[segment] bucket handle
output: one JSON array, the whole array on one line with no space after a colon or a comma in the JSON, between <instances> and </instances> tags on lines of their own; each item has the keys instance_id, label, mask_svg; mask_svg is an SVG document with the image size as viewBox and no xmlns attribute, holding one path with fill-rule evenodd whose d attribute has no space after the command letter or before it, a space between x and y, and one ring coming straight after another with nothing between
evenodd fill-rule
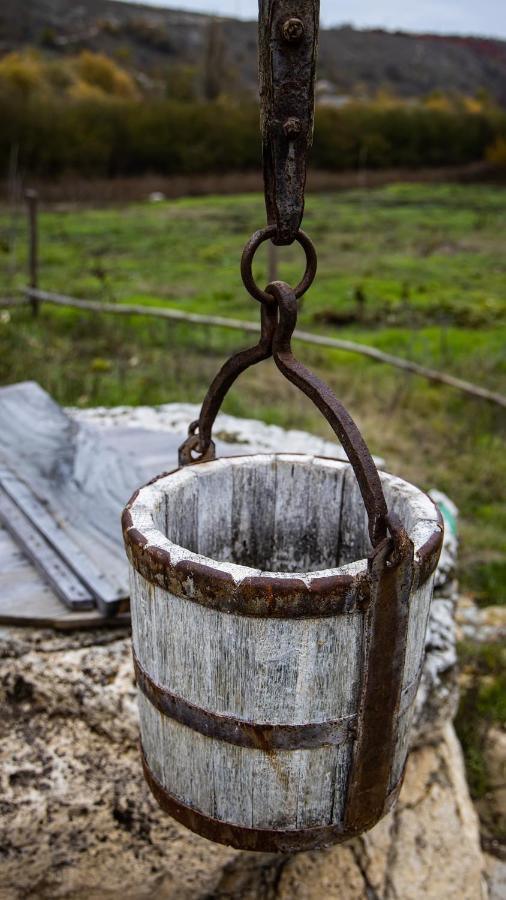
<instances>
[{"instance_id":1,"label":"bucket handle","mask_svg":"<svg viewBox=\"0 0 506 900\"><path fill-rule=\"evenodd\" d=\"M294 357L291 346L291 340L297 321L297 298L293 289L283 282L275 281L265 289L275 302L262 304L260 340L256 346L239 352L228 360L213 381L204 400L198 420L190 425L188 437L179 450L179 464L183 466L207 462L216 458L215 444L212 440L212 428L226 394L240 374L253 365L272 356L281 373L311 399L327 420L344 448L356 476L368 516L369 534L373 547L377 547L390 533L397 547L405 532L396 516L389 512L376 466L368 448L357 426L348 412L326 384Z\"/></svg>"}]
</instances>

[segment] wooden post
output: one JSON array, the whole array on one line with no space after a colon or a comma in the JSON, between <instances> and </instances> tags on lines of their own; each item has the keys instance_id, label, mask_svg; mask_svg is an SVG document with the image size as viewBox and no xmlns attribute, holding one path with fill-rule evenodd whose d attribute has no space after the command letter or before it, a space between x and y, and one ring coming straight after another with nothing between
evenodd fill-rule
<instances>
[{"instance_id":1,"label":"wooden post","mask_svg":"<svg viewBox=\"0 0 506 900\"><path fill-rule=\"evenodd\" d=\"M34 289L38 289L38 192L34 190L26 190L25 197L27 203L28 217L29 239L28 266L28 279L30 288ZM31 297L32 312L34 316L38 315L40 302L37 298Z\"/></svg>"}]
</instances>

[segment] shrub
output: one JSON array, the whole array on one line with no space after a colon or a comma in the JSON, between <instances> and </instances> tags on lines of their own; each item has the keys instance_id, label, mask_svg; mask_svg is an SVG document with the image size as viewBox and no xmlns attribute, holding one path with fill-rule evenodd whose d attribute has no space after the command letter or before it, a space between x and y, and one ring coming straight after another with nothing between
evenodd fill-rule
<instances>
[{"instance_id":1,"label":"shrub","mask_svg":"<svg viewBox=\"0 0 506 900\"><path fill-rule=\"evenodd\" d=\"M486 149L486 159L496 168L502 170L506 170L506 137L499 137Z\"/></svg>"},{"instance_id":2,"label":"shrub","mask_svg":"<svg viewBox=\"0 0 506 900\"><path fill-rule=\"evenodd\" d=\"M79 79L86 84L106 95L126 99L134 99L138 96L136 87L130 75L107 56L89 51L83 51L78 58L75 65Z\"/></svg>"},{"instance_id":3,"label":"shrub","mask_svg":"<svg viewBox=\"0 0 506 900\"><path fill-rule=\"evenodd\" d=\"M0 95L12 95L19 100L24 100L32 95L39 89L43 79L43 65L35 53L24 53L13 52L0 59Z\"/></svg>"},{"instance_id":4,"label":"shrub","mask_svg":"<svg viewBox=\"0 0 506 900\"><path fill-rule=\"evenodd\" d=\"M97 177L141 174L147 172L171 175L258 169L260 140L258 107L247 99L240 103L222 98L211 102L185 102L176 99L138 98L132 80L120 67L101 55L83 53L69 70L57 63L41 65L35 56L28 61L12 55L0 63L0 167L6 173L13 146L17 147L20 166L28 175L49 176L75 172ZM493 110L469 113L464 108L447 110L402 105L353 103L343 109L321 108L317 110L313 162L314 167L331 171L364 168L439 166L472 162L487 157L497 165L505 158L506 115Z\"/></svg>"}]
</instances>

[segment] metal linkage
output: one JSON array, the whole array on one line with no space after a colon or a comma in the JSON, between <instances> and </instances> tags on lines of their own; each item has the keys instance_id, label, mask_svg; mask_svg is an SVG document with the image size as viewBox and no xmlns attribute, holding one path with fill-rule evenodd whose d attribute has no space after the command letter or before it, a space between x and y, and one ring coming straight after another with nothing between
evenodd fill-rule
<instances>
[{"instance_id":1,"label":"metal linkage","mask_svg":"<svg viewBox=\"0 0 506 900\"><path fill-rule=\"evenodd\" d=\"M188 437L179 449L179 462L181 466L209 461L215 458L215 446L211 438L212 429L217 415L228 391L242 372L259 362L269 358L272 354L272 345L276 323L276 308L263 303L261 317L261 335L259 343L254 347L241 351L230 358L220 370L210 386L202 406L199 420L190 425Z\"/></svg>"},{"instance_id":2,"label":"metal linkage","mask_svg":"<svg viewBox=\"0 0 506 900\"><path fill-rule=\"evenodd\" d=\"M314 121L314 83L319 24L319 0L259 0L259 65L265 194L268 222L277 226L273 241L277 245L291 244L296 238L303 216L307 158L312 144Z\"/></svg>"},{"instance_id":3,"label":"metal linkage","mask_svg":"<svg viewBox=\"0 0 506 900\"><path fill-rule=\"evenodd\" d=\"M261 290L253 278L252 267L254 256L259 246L275 234L277 226L271 225L256 232L247 243L242 255L241 264L241 272L244 284L249 293L261 303L261 334L259 343L254 347L241 351L230 358L218 373L211 385L204 400L198 421L190 424L188 437L179 449L179 462L181 466L209 461L215 458L215 449L211 437L213 425L226 395L240 374L252 366L272 356L274 336L277 325L277 302L273 294ZM304 232L298 230L296 238L306 253L306 268L302 279L294 292L296 298L301 298L311 285L315 277L317 269L317 256L313 243Z\"/></svg>"},{"instance_id":4,"label":"metal linkage","mask_svg":"<svg viewBox=\"0 0 506 900\"><path fill-rule=\"evenodd\" d=\"M376 547L390 534L393 538L392 564L397 558L400 541L404 531L395 517L389 514L377 469L362 435L348 412L324 383L293 356L290 341L297 323L297 297L295 291L283 282L276 282L268 286L265 293L270 299L269 303L262 302L262 330L260 342L254 347L235 354L218 373L206 395L198 422L191 423L189 436L180 448L179 455L180 466L209 461L215 458L214 445L211 438L213 425L227 392L240 374L253 365L272 356L281 373L312 400L328 421L345 450L356 475L368 515L371 543ZM247 244L248 273L250 273L250 261L255 247L259 243L258 239ZM253 284L254 291L259 289Z\"/></svg>"},{"instance_id":5,"label":"metal linkage","mask_svg":"<svg viewBox=\"0 0 506 900\"><path fill-rule=\"evenodd\" d=\"M215 459L215 448L211 438L214 422L227 392L240 374L253 365L272 356L283 375L311 399L325 416L344 448L356 475L368 515L370 536L373 547L378 547L389 533L393 539L388 563L397 566L404 531L400 523L389 514L376 466L359 430L350 415L328 387L292 355L291 342L297 320L297 302L312 285L317 269L317 256L312 240L299 228L303 213L307 155L312 139L314 111L314 81L319 12L319 0L260 0L260 78L266 203L269 225L255 232L246 245L241 258L241 273L244 285L252 297L262 304L261 336L258 345L234 355L219 372L208 390L198 421L191 424L188 437L179 450L180 466L204 462ZM252 268L254 256L259 246L268 239L277 244L289 244L296 240L303 247L306 257L306 268L300 283L293 289L279 280L262 290L254 279Z\"/></svg>"},{"instance_id":6,"label":"metal linkage","mask_svg":"<svg viewBox=\"0 0 506 900\"><path fill-rule=\"evenodd\" d=\"M252 297L262 303L272 305L273 299L268 291L261 290L255 281L252 272L252 266L255 253L261 244L269 239L273 241L277 231L277 226L270 225L255 232L245 246L241 260L241 274L244 285ZM294 238L304 250L306 257L306 268L302 279L294 289L295 296L299 300L311 286L316 275L317 267L317 254L313 243L305 232L298 230Z\"/></svg>"}]
</instances>

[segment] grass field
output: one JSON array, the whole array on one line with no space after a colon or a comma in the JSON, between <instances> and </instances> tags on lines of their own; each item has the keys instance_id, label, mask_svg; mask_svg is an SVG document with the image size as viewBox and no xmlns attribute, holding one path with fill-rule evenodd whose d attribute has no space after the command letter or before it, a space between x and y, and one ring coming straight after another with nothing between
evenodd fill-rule
<instances>
[{"instance_id":1,"label":"grass field","mask_svg":"<svg viewBox=\"0 0 506 900\"><path fill-rule=\"evenodd\" d=\"M355 339L506 393L506 189L477 186L396 185L370 191L352 191L308 197L305 227L319 249L319 275L300 312L300 325L307 330ZM99 209L53 208L42 213L40 224L40 287L80 297L112 301L167 305L179 309L257 320L260 308L243 290L237 265L246 238L266 220L259 195L191 199ZM388 468L428 489L435 486L447 492L461 509L461 549L459 578L483 605L506 603L505 531L506 527L506 417L501 409L355 355L298 345L297 354L330 383L358 421L373 452L386 458ZM226 353L252 342L238 333L133 317L100 316L45 306L36 321L26 309L0 313L0 384L35 378L61 403L83 405L154 404L176 400L198 402ZM310 403L284 381L270 362L246 374L225 403L225 411L329 435L328 428ZM0 211L0 296L10 296L25 283L26 239L23 215L5 208ZM475 721L505 721L504 705L470 700L464 697L461 730L476 795L486 791L486 774L480 766L480 748L485 732L467 725ZM303 262L298 247L282 250L280 276L292 283L298 280ZM497 670L497 654L491 650L486 683L502 688L504 673ZM482 673L486 654L474 655L466 645L464 660ZM266 278L266 253L258 253L257 277L261 284Z\"/></svg>"},{"instance_id":2,"label":"grass field","mask_svg":"<svg viewBox=\"0 0 506 900\"><path fill-rule=\"evenodd\" d=\"M506 260L504 241L506 221L506 189L477 186L395 185L371 191L352 191L308 197L305 227L319 249L319 275L303 304L299 323L307 329L358 340L506 392ZM178 309L256 319L259 305L244 294L237 264L245 239L266 219L259 195L191 199L99 209L52 208L40 216L40 286L76 296L120 302L164 303ZM297 352L330 382L361 424L373 451L386 458L388 466L427 487L437 486L452 495L462 512L462 578L483 602L505 602L504 528L506 521L505 417L501 410L357 356L300 346ZM62 403L88 405L198 400L226 353L250 340L236 333L134 318L123 319L44 307L37 323L24 311L2 315L0 381L5 383L29 377L38 380ZM227 411L327 433L319 414L276 374L269 363L246 375L227 401ZM0 271L0 296L9 296L25 282L26 237L23 217L5 209L0 216L0 250L5 261ZM303 262L299 247L282 250L280 276L291 282L298 280ZM263 249L258 254L257 276L260 283L266 279L266 255Z\"/></svg>"}]
</instances>

